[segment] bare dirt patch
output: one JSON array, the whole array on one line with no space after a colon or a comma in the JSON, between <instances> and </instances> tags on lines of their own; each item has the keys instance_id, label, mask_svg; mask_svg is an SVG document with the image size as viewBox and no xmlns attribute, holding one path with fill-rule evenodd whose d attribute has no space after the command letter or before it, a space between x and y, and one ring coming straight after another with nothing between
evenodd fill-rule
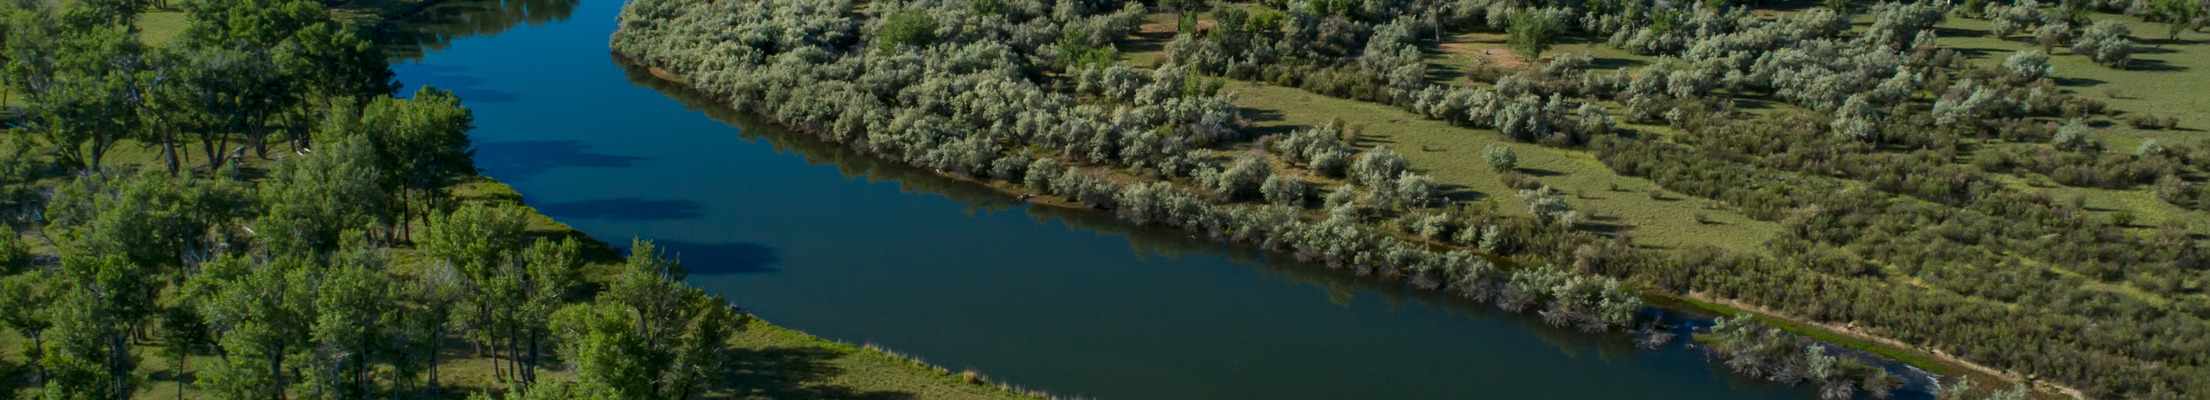
<instances>
[{"instance_id":1,"label":"bare dirt patch","mask_svg":"<svg viewBox=\"0 0 2210 400\"><path fill-rule=\"evenodd\" d=\"M1500 35L1460 35L1440 45L1439 48L1453 57L1464 57L1470 60L1469 65L1486 65L1507 68L1514 68L1527 65L1528 61L1524 57L1508 48Z\"/></svg>"}]
</instances>

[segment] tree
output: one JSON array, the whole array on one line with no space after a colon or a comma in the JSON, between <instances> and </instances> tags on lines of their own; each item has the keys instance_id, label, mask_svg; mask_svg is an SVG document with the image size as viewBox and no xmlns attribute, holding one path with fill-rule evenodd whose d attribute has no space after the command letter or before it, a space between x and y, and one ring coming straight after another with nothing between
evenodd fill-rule
<instances>
[{"instance_id":1,"label":"tree","mask_svg":"<svg viewBox=\"0 0 2210 400\"><path fill-rule=\"evenodd\" d=\"M81 254L64 254L57 299L48 309L52 325L46 337L41 363L47 374L46 392L63 398L82 399L127 399L133 394L140 378L135 372L139 359L133 348L132 331L151 311L156 282L151 273L117 255L94 256Z\"/></svg>"},{"instance_id":2,"label":"tree","mask_svg":"<svg viewBox=\"0 0 2210 400\"><path fill-rule=\"evenodd\" d=\"M325 147L322 151L289 157L275 165L260 185L260 199L267 209L256 222L256 235L266 241L273 251L292 254L322 254L337 250L343 234L349 230L365 230L385 221L379 220L390 198L387 190L379 184L386 177L366 137L356 137Z\"/></svg>"},{"instance_id":3,"label":"tree","mask_svg":"<svg viewBox=\"0 0 2210 400\"><path fill-rule=\"evenodd\" d=\"M2052 137L2052 144L2057 148L2070 151L2085 151L2095 147L2094 141L2090 138L2091 130L2082 120L2076 118L2059 128L2057 133Z\"/></svg>"},{"instance_id":4,"label":"tree","mask_svg":"<svg viewBox=\"0 0 2210 400\"><path fill-rule=\"evenodd\" d=\"M1823 3L1825 7L1839 14L1846 15L1852 14L1856 9L1853 5L1853 0L1824 0Z\"/></svg>"},{"instance_id":5,"label":"tree","mask_svg":"<svg viewBox=\"0 0 2210 400\"><path fill-rule=\"evenodd\" d=\"M2096 21L2084 31L2072 46L2074 53L2085 55L2099 64L2113 68L2124 69L2129 63L2134 50L2132 42L2128 38L2131 30L2117 21L2105 19Z\"/></svg>"},{"instance_id":6,"label":"tree","mask_svg":"<svg viewBox=\"0 0 2210 400\"><path fill-rule=\"evenodd\" d=\"M1483 150L1483 159L1494 171L1499 173L1516 169L1519 159L1514 150L1507 146L1490 145Z\"/></svg>"},{"instance_id":7,"label":"tree","mask_svg":"<svg viewBox=\"0 0 2210 400\"><path fill-rule=\"evenodd\" d=\"M2206 5L2199 0L2154 0L2151 20L2158 20L2166 24L2168 29L2168 42L2175 42L2179 39L2179 35L2186 30L2200 26Z\"/></svg>"},{"instance_id":8,"label":"tree","mask_svg":"<svg viewBox=\"0 0 2210 400\"><path fill-rule=\"evenodd\" d=\"M1290 174L1275 174L1266 178L1261 189L1266 200L1270 203L1282 205L1297 206L1303 204L1308 194L1307 183L1302 179Z\"/></svg>"},{"instance_id":9,"label":"tree","mask_svg":"<svg viewBox=\"0 0 2210 400\"><path fill-rule=\"evenodd\" d=\"M2048 64L2049 57L2039 50L2022 50L2014 53L2003 62L2003 66L2010 74L2010 81L2014 84L2023 84L2035 81L2053 74L2053 67Z\"/></svg>"},{"instance_id":10,"label":"tree","mask_svg":"<svg viewBox=\"0 0 2210 400\"><path fill-rule=\"evenodd\" d=\"M1859 94L1850 96L1843 105L1835 110L1835 117L1829 125L1830 129L1835 135L1859 141L1874 141L1879 139L1878 121L1879 115L1877 110L1869 104L1865 95Z\"/></svg>"},{"instance_id":11,"label":"tree","mask_svg":"<svg viewBox=\"0 0 2210 400\"><path fill-rule=\"evenodd\" d=\"M937 23L934 18L921 10L908 8L892 12L887 16L878 32L878 42L881 50L887 53L909 48L923 48L934 42Z\"/></svg>"},{"instance_id":12,"label":"tree","mask_svg":"<svg viewBox=\"0 0 2210 400\"><path fill-rule=\"evenodd\" d=\"M63 20L68 24L81 27L92 26L106 26L129 30L134 34L136 30L135 24L140 14L151 4L143 0L79 0L65 3L70 7L64 11Z\"/></svg>"},{"instance_id":13,"label":"tree","mask_svg":"<svg viewBox=\"0 0 2210 400\"><path fill-rule=\"evenodd\" d=\"M322 128L321 140L339 140L352 137L363 137L371 143L387 180L377 183L398 195L397 222L410 227L418 205L438 209L435 200L446 197L444 191L460 179L477 174L472 159L474 151L467 134L473 127L473 112L460 104L462 100L448 91L426 86L417 90L411 99L377 97L358 110L341 106L334 109Z\"/></svg>"},{"instance_id":14,"label":"tree","mask_svg":"<svg viewBox=\"0 0 2210 400\"><path fill-rule=\"evenodd\" d=\"M150 76L144 72L149 68L145 46L121 28L96 26L60 39L59 59L47 85L34 85L28 93L30 122L29 128L40 135L65 164L97 171L104 156L120 141L143 131L144 122L140 114Z\"/></svg>"},{"instance_id":15,"label":"tree","mask_svg":"<svg viewBox=\"0 0 2210 400\"><path fill-rule=\"evenodd\" d=\"M42 270L27 273L10 275L0 275L0 327L11 329L30 341L21 354L29 365L42 366L46 341L45 332L54 325L47 309L58 303L60 288L53 287L55 279ZM47 374L40 366L39 377Z\"/></svg>"},{"instance_id":16,"label":"tree","mask_svg":"<svg viewBox=\"0 0 2210 400\"><path fill-rule=\"evenodd\" d=\"M404 355L397 351L403 347L393 341L403 337L398 332L406 318L405 311L396 300L394 283L384 272L384 260L380 254L367 251L356 251L341 257L336 264L319 273L313 293L314 319L308 329L311 336L311 356L302 379L303 395L318 398L371 398L378 393L376 376L380 365L402 362Z\"/></svg>"},{"instance_id":17,"label":"tree","mask_svg":"<svg viewBox=\"0 0 2210 400\"><path fill-rule=\"evenodd\" d=\"M678 261L661 257L650 241L638 240L632 243L631 254L611 287L595 303L570 305L551 318L577 374L574 390L595 398L654 398L689 399L702 394L711 375L719 372L733 327L741 326L741 319L719 298L682 285L681 280L686 274Z\"/></svg>"},{"instance_id":18,"label":"tree","mask_svg":"<svg viewBox=\"0 0 2210 400\"><path fill-rule=\"evenodd\" d=\"M263 134L270 122L288 106L287 99L291 95L287 80L264 49L238 49L216 46L187 48L170 54L179 66L174 68L168 83L160 86L151 99L151 114L167 127L161 136L153 139L172 149L166 151L173 158L178 156L175 146L183 134L192 135L200 144L208 171L217 170L231 161L233 140L247 141L251 135Z\"/></svg>"},{"instance_id":19,"label":"tree","mask_svg":"<svg viewBox=\"0 0 2210 400\"><path fill-rule=\"evenodd\" d=\"M1388 149L1384 146L1378 146L1373 149L1361 154L1351 168L1351 172L1360 184L1371 187L1384 187L1390 183L1409 167L1409 162L1399 154Z\"/></svg>"},{"instance_id":20,"label":"tree","mask_svg":"<svg viewBox=\"0 0 2210 400\"><path fill-rule=\"evenodd\" d=\"M1560 30L1558 21L1546 13L1522 10L1512 16L1510 25L1507 29L1507 44L1529 62L1539 60L1541 53L1554 43Z\"/></svg>"},{"instance_id":21,"label":"tree","mask_svg":"<svg viewBox=\"0 0 2210 400\"><path fill-rule=\"evenodd\" d=\"M31 259L28 246L12 227L0 223L0 275L10 275L18 273L29 267Z\"/></svg>"},{"instance_id":22,"label":"tree","mask_svg":"<svg viewBox=\"0 0 2210 400\"><path fill-rule=\"evenodd\" d=\"M233 256L227 256L202 264L201 273L186 283L191 292L203 294L197 305L216 341L215 351L223 355L211 360L199 369L197 387L219 398L248 399L279 399L297 381L292 378L293 367L287 367L293 355L313 341L316 276L312 264L301 257L281 256L263 263Z\"/></svg>"},{"instance_id":23,"label":"tree","mask_svg":"<svg viewBox=\"0 0 2210 400\"><path fill-rule=\"evenodd\" d=\"M1548 186L1543 186L1536 189L1520 190L1517 195L1527 206L1530 213L1540 217L1542 221L1549 222L1564 226L1571 226L1579 220L1579 213L1559 195L1558 191Z\"/></svg>"},{"instance_id":24,"label":"tree","mask_svg":"<svg viewBox=\"0 0 2210 400\"><path fill-rule=\"evenodd\" d=\"M1255 157L1245 157L1238 160L1228 168L1211 177L1212 192L1224 201L1236 201L1263 196L1262 184L1267 181L1272 173L1270 164L1263 159Z\"/></svg>"}]
</instances>

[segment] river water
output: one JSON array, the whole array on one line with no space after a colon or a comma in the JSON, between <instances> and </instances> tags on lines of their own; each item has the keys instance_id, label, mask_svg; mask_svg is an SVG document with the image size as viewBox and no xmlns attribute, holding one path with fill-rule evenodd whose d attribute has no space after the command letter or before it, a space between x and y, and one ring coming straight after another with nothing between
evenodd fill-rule
<instances>
[{"instance_id":1,"label":"river water","mask_svg":"<svg viewBox=\"0 0 2210 400\"><path fill-rule=\"evenodd\" d=\"M652 238L694 271L690 282L722 295L768 321L834 340L881 345L957 371L971 367L1001 381L1062 396L1113 399L1604 399L1609 398L1808 399L1812 391L1735 378L1682 342L1657 350L1635 349L1624 334L1582 334L1549 328L1534 318L1278 258L1247 248L1192 239L1182 232L1132 227L1098 213L1027 206L987 189L859 155L760 123L612 62L606 45L620 1L455 0L428 10L394 36L399 79L410 88L428 84L455 91L475 110L477 161L487 175L511 184L538 210L604 240L624 245L632 237Z\"/></svg>"}]
</instances>

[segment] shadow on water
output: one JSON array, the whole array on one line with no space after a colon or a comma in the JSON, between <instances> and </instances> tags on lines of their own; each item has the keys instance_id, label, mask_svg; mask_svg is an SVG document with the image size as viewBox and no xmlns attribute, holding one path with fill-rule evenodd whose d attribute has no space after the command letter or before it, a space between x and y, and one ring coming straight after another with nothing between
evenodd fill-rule
<instances>
[{"instance_id":1,"label":"shadow on water","mask_svg":"<svg viewBox=\"0 0 2210 400\"><path fill-rule=\"evenodd\" d=\"M406 81L398 82L403 86L397 95L408 96L415 92L411 87L433 86L441 90L448 91L469 103L505 103L520 100L519 96L511 92L492 88L485 85L485 79L469 74L465 67L414 64L394 65L394 71L416 79L411 82Z\"/></svg>"},{"instance_id":2,"label":"shadow on water","mask_svg":"<svg viewBox=\"0 0 2210 400\"><path fill-rule=\"evenodd\" d=\"M1358 297L1371 295L1396 310L1408 306L1445 311L1449 314L1475 320L1503 322L1530 333L1568 357L1580 357L1586 354L1608 361L1642 352L1700 353L1697 346L1684 339L1657 349L1639 349L1626 334L1584 332L1547 325L1536 314L1505 312L1488 303L1472 301L1454 293L1417 288L1398 278L1363 276L1346 270L1298 260L1250 245L1205 239L1184 230L1131 224L1105 212L1047 206L1030 206L997 190L977 183L947 178L922 169L871 156L846 147L774 125L758 117L726 107L694 89L650 75L647 71L617 60L631 84L650 88L712 118L740 129L743 140L765 140L779 152L793 153L811 164L834 163L846 178L897 182L905 192L941 195L965 206L968 213L1005 211L1018 208L1041 224L1059 223L1072 228L1125 238L1135 256L1176 258L1191 255L1211 255L1254 266L1260 278L1319 288L1338 306L1347 307ZM1703 363L1711 374L1738 388L1772 388L1780 385L1731 373L1718 363ZM1700 320L1708 327L1709 318L1651 307L1643 312L1663 316L1668 323L1685 325ZM687 257L701 257L731 250L715 250L709 249L681 251ZM1899 399L1928 398L1920 393L1898 392ZM664 242L672 254L688 244ZM754 257L740 248L731 260ZM1907 366L1883 365L1899 373Z\"/></svg>"},{"instance_id":3,"label":"shadow on water","mask_svg":"<svg viewBox=\"0 0 2210 400\"><path fill-rule=\"evenodd\" d=\"M656 220L679 220L692 219L704 216L701 204L687 200L664 200L627 197L626 198L600 199L563 203L538 204L533 207L547 216L558 218L573 218L635 221Z\"/></svg>"},{"instance_id":4,"label":"shadow on water","mask_svg":"<svg viewBox=\"0 0 2210 400\"><path fill-rule=\"evenodd\" d=\"M593 152L585 142L570 140L545 140L538 141L489 142L476 144L478 154L475 160L477 166L504 181L511 182L523 182L540 173L560 167L613 168L626 168L646 158Z\"/></svg>"},{"instance_id":5,"label":"shadow on water","mask_svg":"<svg viewBox=\"0 0 2210 400\"><path fill-rule=\"evenodd\" d=\"M443 3L432 6L396 24L396 29L384 37L383 46L391 61L421 61L425 55L445 48L458 39L496 34L524 24L539 25L564 20L572 16L580 0L448 0Z\"/></svg>"},{"instance_id":6,"label":"shadow on water","mask_svg":"<svg viewBox=\"0 0 2210 400\"><path fill-rule=\"evenodd\" d=\"M780 271L774 265L779 259L775 249L767 246L753 243L705 243L669 240L654 240L653 244L667 255L679 259L710 260L711 262L684 263L687 270L691 275L717 275L763 273L770 273Z\"/></svg>"}]
</instances>

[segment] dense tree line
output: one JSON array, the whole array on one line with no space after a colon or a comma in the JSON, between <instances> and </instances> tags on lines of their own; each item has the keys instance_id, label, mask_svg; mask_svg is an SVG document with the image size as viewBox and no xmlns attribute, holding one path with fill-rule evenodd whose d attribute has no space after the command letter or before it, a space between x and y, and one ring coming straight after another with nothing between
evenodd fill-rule
<instances>
[{"instance_id":1,"label":"dense tree line","mask_svg":"<svg viewBox=\"0 0 2210 400\"><path fill-rule=\"evenodd\" d=\"M551 240L526 231L528 211L506 203L457 202L447 190L475 174L469 143L472 115L452 93L425 87L399 99L381 51L360 37L360 28L334 20L319 2L280 0L204 0L185 5L189 25L173 44L147 45L130 24L148 4L127 2L9 2L0 7L8 92L22 95L23 110L0 140L0 271L0 328L23 340L0 365L0 398L127 399L167 379L180 392L220 398L438 398L455 390L441 380L449 351L472 347L511 398L695 398L726 387L728 340L746 317L717 297L683 285L684 267L642 240L609 272L586 267L591 251L575 239ZM159 158L147 164L109 163L104 154L126 144L157 148Z\"/></svg>"}]
</instances>

